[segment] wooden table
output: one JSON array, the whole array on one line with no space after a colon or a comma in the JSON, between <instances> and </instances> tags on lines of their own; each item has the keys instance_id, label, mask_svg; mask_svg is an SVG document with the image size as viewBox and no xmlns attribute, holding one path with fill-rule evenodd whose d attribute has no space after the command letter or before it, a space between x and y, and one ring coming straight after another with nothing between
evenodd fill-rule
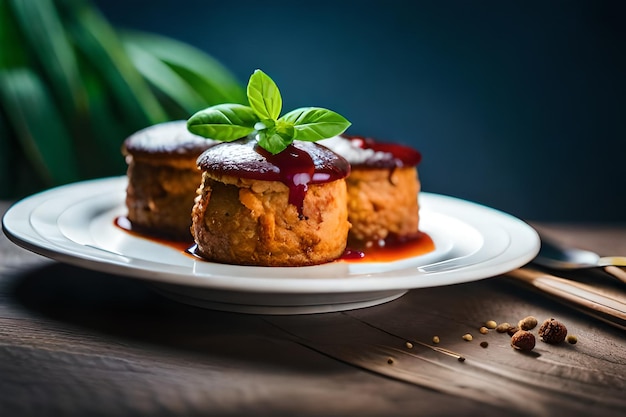
<instances>
[{"instance_id":1,"label":"wooden table","mask_svg":"<svg viewBox=\"0 0 626 417\"><path fill-rule=\"evenodd\" d=\"M359 416L472 415L490 416L561 415L626 415L626 333L503 277L444 287L414 290L392 303L343 313L277 317L211 311L173 302L154 293L145 282L86 270L51 261L17 247L1 235L0 240L0 416L54 416L209 415L213 416L268 415L308 416L349 415ZM579 340L576 344L549 345L538 340L534 350L527 354L510 348L509 336L492 331L484 335L477 330L487 320L514 322L531 314L541 321L552 316L562 321ZM556 238L607 254L626 254L626 226L536 225ZM586 272L583 278L620 291L620 284L600 272ZM438 346L463 356L465 361L432 349L432 336L440 337ZM413 383L393 378L393 372L407 376ZM375 362L380 372L363 369ZM472 342L461 339L467 332L473 335ZM2 214L9 204L0 204Z\"/></svg>"}]
</instances>

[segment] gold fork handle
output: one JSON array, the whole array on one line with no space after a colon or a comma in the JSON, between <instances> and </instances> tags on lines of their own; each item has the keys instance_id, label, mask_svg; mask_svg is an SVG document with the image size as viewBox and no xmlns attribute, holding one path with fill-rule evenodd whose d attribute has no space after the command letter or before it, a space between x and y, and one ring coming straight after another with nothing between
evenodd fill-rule
<instances>
[{"instance_id":1,"label":"gold fork handle","mask_svg":"<svg viewBox=\"0 0 626 417\"><path fill-rule=\"evenodd\" d=\"M598 261L598 266L607 266L626 267L626 257L622 256L604 256L606 257L601 257Z\"/></svg>"}]
</instances>

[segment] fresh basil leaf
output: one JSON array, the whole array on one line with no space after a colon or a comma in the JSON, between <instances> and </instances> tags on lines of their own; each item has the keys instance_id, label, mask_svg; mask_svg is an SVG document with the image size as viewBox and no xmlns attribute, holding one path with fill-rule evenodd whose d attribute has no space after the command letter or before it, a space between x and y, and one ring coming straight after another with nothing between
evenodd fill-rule
<instances>
[{"instance_id":1,"label":"fresh basil leaf","mask_svg":"<svg viewBox=\"0 0 626 417\"><path fill-rule=\"evenodd\" d=\"M277 132L273 129L267 129L265 130L258 131L257 136L257 140L260 146L266 150L273 154L277 154L281 152L289 146L292 142L293 138L282 134Z\"/></svg>"},{"instance_id":2,"label":"fresh basil leaf","mask_svg":"<svg viewBox=\"0 0 626 417\"><path fill-rule=\"evenodd\" d=\"M296 134L296 132L293 124L290 122L282 120L278 120L275 124L276 131L284 137L295 138Z\"/></svg>"},{"instance_id":3,"label":"fresh basil leaf","mask_svg":"<svg viewBox=\"0 0 626 417\"><path fill-rule=\"evenodd\" d=\"M220 104L200 111L191 116L187 122L188 131L201 136L221 141L229 142L246 136L254 131L254 126L260 120L250 107L238 104Z\"/></svg>"},{"instance_id":4,"label":"fresh basil leaf","mask_svg":"<svg viewBox=\"0 0 626 417\"><path fill-rule=\"evenodd\" d=\"M277 86L271 78L261 70L257 69L251 76L247 88L247 94L250 105L260 119L271 119L276 120L279 116L282 109L282 98Z\"/></svg>"},{"instance_id":5,"label":"fresh basil leaf","mask_svg":"<svg viewBox=\"0 0 626 417\"><path fill-rule=\"evenodd\" d=\"M296 139L312 142L341 134L352 124L342 116L327 109L312 107L297 109L279 118L282 107L282 99L278 88L272 79L260 70L255 70L249 80L247 87L247 94L250 107L237 104L223 104L210 107L195 114L187 121L188 129L193 133L210 138L222 141L232 141L256 131L256 139L260 147L274 154L278 153L284 150Z\"/></svg>"},{"instance_id":6,"label":"fresh basil leaf","mask_svg":"<svg viewBox=\"0 0 626 417\"><path fill-rule=\"evenodd\" d=\"M300 108L287 113L278 120L281 121L292 123L296 131L295 139L305 141L315 141L335 136L344 132L351 124L349 121L342 116L330 110L314 107Z\"/></svg>"},{"instance_id":7,"label":"fresh basil leaf","mask_svg":"<svg viewBox=\"0 0 626 417\"><path fill-rule=\"evenodd\" d=\"M265 129L273 129L277 122L271 119L265 119L260 121L255 124L254 128L258 131Z\"/></svg>"}]
</instances>

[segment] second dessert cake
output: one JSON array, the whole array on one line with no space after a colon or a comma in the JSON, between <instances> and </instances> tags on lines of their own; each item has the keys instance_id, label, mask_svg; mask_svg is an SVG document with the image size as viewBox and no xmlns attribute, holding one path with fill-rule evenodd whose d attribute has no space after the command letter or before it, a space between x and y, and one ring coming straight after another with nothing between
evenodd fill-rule
<instances>
[{"instance_id":1,"label":"second dessert cake","mask_svg":"<svg viewBox=\"0 0 626 417\"><path fill-rule=\"evenodd\" d=\"M198 158L198 165L204 175L192 213L192 230L197 247L197 254L209 260L225 263L265 266L299 266L320 264L334 260L343 255L350 226L348 220L346 178L351 169L348 162L328 149L311 142L294 141L287 149L275 155L265 151L254 139L241 139L233 142L223 143L209 149Z\"/></svg>"},{"instance_id":2,"label":"second dessert cake","mask_svg":"<svg viewBox=\"0 0 626 417\"><path fill-rule=\"evenodd\" d=\"M347 180L349 217L352 227L350 231L350 245L356 247L383 246L389 243L406 241L420 236L419 227L419 213L418 194L421 189L417 171L417 166L421 160L421 155L418 151L404 145L380 142L365 137L344 135L324 140L319 142L344 157L350 162L352 170Z\"/></svg>"},{"instance_id":3,"label":"second dessert cake","mask_svg":"<svg viewBox=\"0 0 626 417\"><path fill-rule=\"evenodd\" d=\"M191 210L201 178L201 174L196 165L196 160L201 153L218 142L189 133L184 120L157 124L139 131L124 140L122 151L128 165L127 173L128 181L126 204L128 211L127 217L134 228L141 232L176 240L191 240L190 228L191 224Z\"/></svg>"}]
</instances>

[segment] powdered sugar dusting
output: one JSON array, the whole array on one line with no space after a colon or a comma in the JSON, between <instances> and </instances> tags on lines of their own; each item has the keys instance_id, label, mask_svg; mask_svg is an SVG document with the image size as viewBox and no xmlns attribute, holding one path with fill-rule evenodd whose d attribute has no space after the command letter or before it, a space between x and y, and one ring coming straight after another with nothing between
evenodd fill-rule
<instances>
[{"instance_id":1,"label":"powdered sugar dusting","mask_svg":"<svg viewBox=\"0 0 626 417\"><path fill-rule=\"evenodd\" d=\"M185 154L204 150L220 142L195 135L187 130L186 121L182 120L157 124L141 130L130 136L125 142L125 147L131 152L135 151L153 153Z\"/></svg>"},{"instance_id":2,"label":"powdered sugar dusting","mask_svg":"<svg viewBox=\"0 0 626 417\"><path fill-rule=\"evenodd\" d=\"M376 165L386 161L394 161L395 159L394 155L388 152L383 152L368 148L363 148L364 142L362 138L353 138L349 139L342 136L336 136L331 138L322 140L318 142L323 145L342 156L353 165L364 165L369 164Z\"/></svg>"}]
</instances>

